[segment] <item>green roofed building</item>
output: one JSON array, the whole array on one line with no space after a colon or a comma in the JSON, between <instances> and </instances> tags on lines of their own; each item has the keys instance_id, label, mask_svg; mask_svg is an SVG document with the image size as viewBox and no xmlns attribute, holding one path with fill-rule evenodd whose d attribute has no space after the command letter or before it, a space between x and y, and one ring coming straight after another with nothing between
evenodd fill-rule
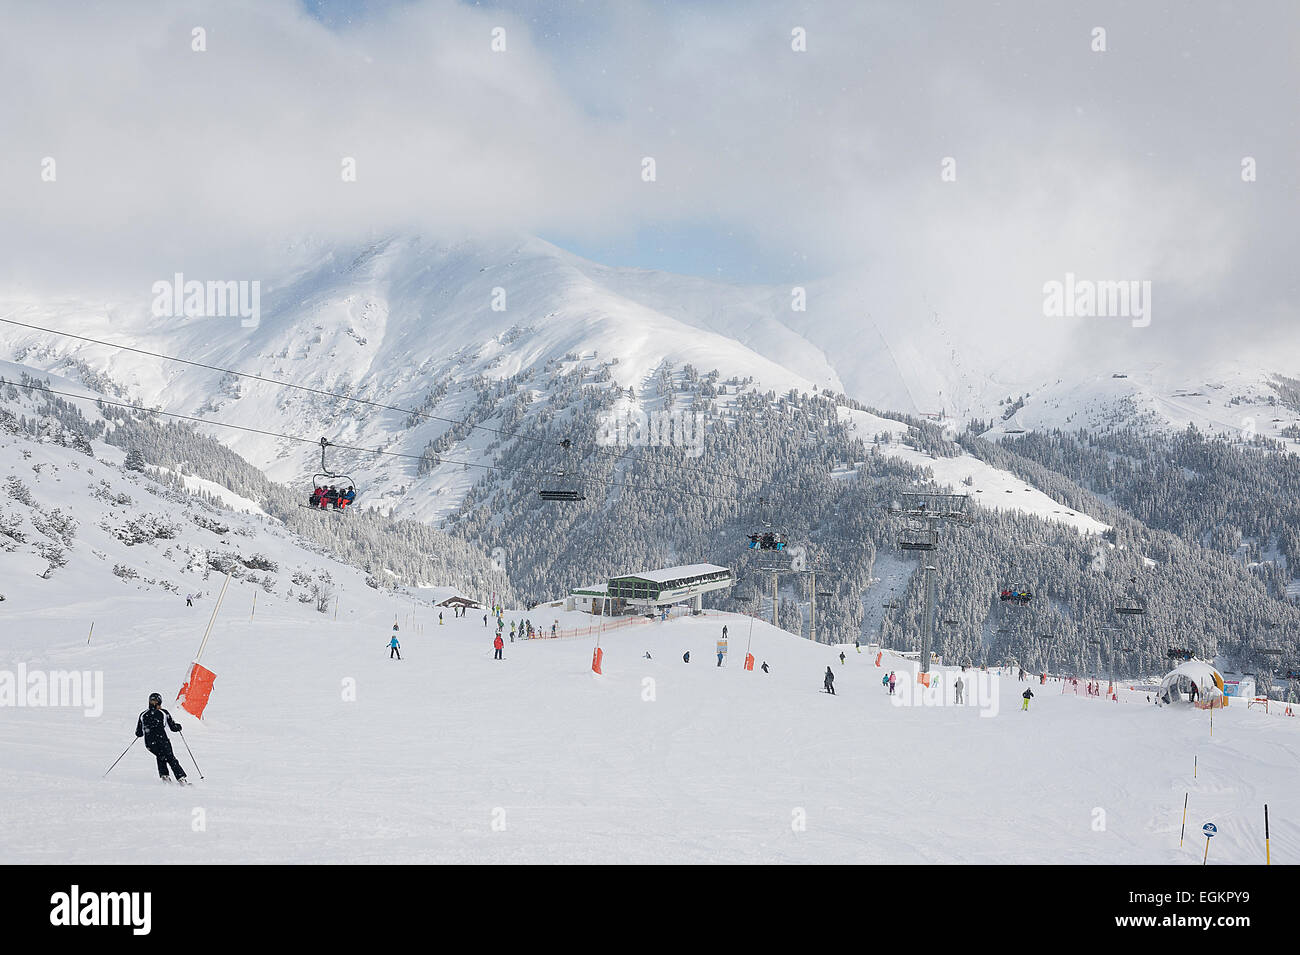
<instances>
[{"instance_id":1,"label":"green roofed building","mask_svg":"<svg viewBox=\"0 0 1300 955\"><path fill-rule=\"evenodd\" d=\"M704 593L733 587L735 581L731 569L711 564L693 564L613 577L607 583L609 598L635 608L653 608L690 601L693 609L698 612L703 608L701 598Z\"/></svg>"}]
</instances>

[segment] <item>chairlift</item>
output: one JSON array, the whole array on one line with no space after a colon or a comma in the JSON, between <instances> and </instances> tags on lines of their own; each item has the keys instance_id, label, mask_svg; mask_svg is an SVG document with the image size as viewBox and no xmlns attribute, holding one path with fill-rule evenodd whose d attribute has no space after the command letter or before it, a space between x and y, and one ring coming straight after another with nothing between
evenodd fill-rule
<instances>
[{"instance_id":1,"label":"chairlift","mask_svg":"<svg viewBox=\"0 0 1300 955\"><path fill-rule=\"evenodd\" d=\"M1146 614L1147 610L1147 600L1137 593L1136 577L1132 577L1129 591L1116 602L1114 609L1117 614L1130 616Z\"/></svg>"},{"instance_id":2,"label":"chairlift","mask_svg":"<svg viewBox=\"0 0 1300 955\"><path fill-rule=\"evenodd\" d=\"M560 443L565 452L565 460L566 466L558 470L549 485L539 489L539 498L544 501L567 502L574 502L586 500L585 495L575 482L570 481L567 477L568 466L571 460L571 440L566 438Z\"/></svg>"},{"instance_id":3,"label":"chairlift","mask_svg":"<svg viewBox=\"0 0 1300 955\"><path fill-rule=\"evenodd\" d=\"M759 506L759 519L765 529L748 535L748 548L772 551L782 551L786 549L788 541L786 535L772 530L771 509L771 502L765 498L760 498L758 502Z\"/></svg>"},{"instance_id":4,"label":"chairlift","mask_svg":"<svg viewBox=\"0 0 1300 955\"><path fill-rule=\"evenodd\" d=\"M908 551L931 551L935 549L937 542L937 530L923 527L909 526L904 528L900 535L898 545L900 549Z\"/></svg>"},{"instance_id":5,"label":"chairlift","mask_svg":"<svg viewBox=\"0 0 1300 955\"><path fill-rule=\"evenodd\" d=\"M341 511L346 509L356 497L356 488L354 480L347 474L335 472L329 469L326 459L327 448L332 444L322 436L319 440L321 448L321 461L320 470L313 475L313 490L309 496L309 503L301 506L316 510L330 510Z\"/></svg>"}]
</instances>

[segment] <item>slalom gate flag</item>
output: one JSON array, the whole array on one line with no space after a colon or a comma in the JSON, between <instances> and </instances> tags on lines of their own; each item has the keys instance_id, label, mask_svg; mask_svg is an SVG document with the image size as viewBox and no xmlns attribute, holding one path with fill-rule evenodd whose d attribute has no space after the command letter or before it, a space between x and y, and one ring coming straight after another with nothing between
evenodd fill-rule
<instances>
[{"instance_id":1,"label":"slalom gate flag","mask_svg":"<svg viewBox=\"0 0 1300 955\"><path fill-rule=\"evenodd\" d=\"M926 672L918 672L917 677L919 683L928 687L930 686L930 674Z\"/></svg>"},{"instance_id":2,"label":"slalom gate flag","mask_svg":"<svg viewBox=\"0 0 1300 955\"><path fill-rule=\"evenodd\" d=\"M178 694L177 699L180 703L181 708L201 719L213 688L216 674L197 663L193 663L188 679L183 685Z\"/></svg>"},{"instance_id":3,"label":"slalom gate flag","mask_svg":"<svg viewBox=\"0 0 1300 955\"><path fill-rule=\"evenodd\" d=\"M603 650L598 647L593 651L592 671L603 676L601 667L603 658Z\"/></svg>"},{"instance_id":4,"label":"slalom gate flag","mask_svg":"<svg viewBox=\"0 0 1300 955\"><path fill-rule=\"evenodd\" d=\"M881 667L881 661L883 656L883 652L878 652L875 662L875 667Z\"/></svg>"},{"instance_id":5,"label":"slalom gate flag","mask_svg":"<svg viewBox=\"0 0 1300 955\"><path fill-rule=\"evenodd\" d=\"M754 664L754 657L751 653L747 653L744 662L744 669L752 672Z\"/></svg>"}]
</instances>

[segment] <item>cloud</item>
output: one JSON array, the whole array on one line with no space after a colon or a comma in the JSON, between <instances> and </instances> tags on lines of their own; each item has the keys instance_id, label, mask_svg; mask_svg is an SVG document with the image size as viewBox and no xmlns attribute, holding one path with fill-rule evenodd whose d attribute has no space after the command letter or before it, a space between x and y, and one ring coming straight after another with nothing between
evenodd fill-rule
<instances>
[{"instance_id":1,"label":"cloud","mask_svg":"<svg viewBox=\"0 0 1300 955\"><path fill-rule=\"evenodd\" d=\"M1295 288L1297 20L1288 2L1254 4L1248 16L1212 3L1185 3L1173 11L1107 2L1076 10L1035 3L597 3L552 7L523 2L473 7L441 0L379 7L353 22L322 23L288 0L224 3L44 4L10 10L0 46L0 124L7 144L0 161L2 282L71 290L136 284L175 271L239 276L286 265L332 242L405 229L453 237L496 231L551 233L617 243L650 226L733 234L772 262L807 261L810 274L892 286L891 298L939 311L967 339L1041 339L1045 348L1169 349L1268 339L1295 330ZM1158 299L1151 328L1049 325L1041 312L1041 285L1068 272L1098 279L1152 279ZM1258 161L1258 181L1240 180L1244 156ZM43 157L57 161L57 182L40 181ZM356 159L357 182L341 181L343 157ZM641 181L642 157L655 158L657 181ZM956 159L957 181L940 181L943 158ZM1090 49L1094 27L1106 28L1107 52ZM207 52L191 50L191 30L206 29ZM807 53L790 49L793 28L806 30ZM492 52L492 29L505 29L506 52Z\"/></svg>"}]
</instances>

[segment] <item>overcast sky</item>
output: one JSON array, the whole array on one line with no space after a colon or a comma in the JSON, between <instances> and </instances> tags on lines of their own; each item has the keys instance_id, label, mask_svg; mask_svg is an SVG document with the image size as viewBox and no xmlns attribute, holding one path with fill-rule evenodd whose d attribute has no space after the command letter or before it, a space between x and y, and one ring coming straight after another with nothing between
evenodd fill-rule
<instances>
[{"instance_id":1,"label":"overcast sky","mask_svg":"<svg viewBox=\"0 0 1300 955\"><path fill-rule=\"evenodd\" d=\"M741 283L795 283L832 275L920 290L955 323L985 334L1030 335L1041 318L1042 283L1073 272L1083 278L1152 280L1154 320L1149 330L1114 328L1115 341L1219 348L1297 338L1297 213L1300 209L1300 3L828 2L363 2L359 0L87 3L53 2L7 5L0 41L0 210L0 283L9 288L104 290L172 274L229 278L262 276L291 245L412 229L449 237L504 230L535 233L598 261L710 275ZM357 182L341 181L342 157L356 158ZM944 157L956 159L956 182L940 180ZM657 181L642 181L642 157L654 157ZM1257 181L1242 182L1243 157L1256 160ZM191 50L193 28L206 30L206 53ZM806 30L806 53L791 50L794 28ZM1094 27L1105 28L1106 52L1092 51ZM44 158L55 159L56 182L41 181ZM490 48L496 27L505 29L506 51Z\"/></svg>"}]
</instances>

